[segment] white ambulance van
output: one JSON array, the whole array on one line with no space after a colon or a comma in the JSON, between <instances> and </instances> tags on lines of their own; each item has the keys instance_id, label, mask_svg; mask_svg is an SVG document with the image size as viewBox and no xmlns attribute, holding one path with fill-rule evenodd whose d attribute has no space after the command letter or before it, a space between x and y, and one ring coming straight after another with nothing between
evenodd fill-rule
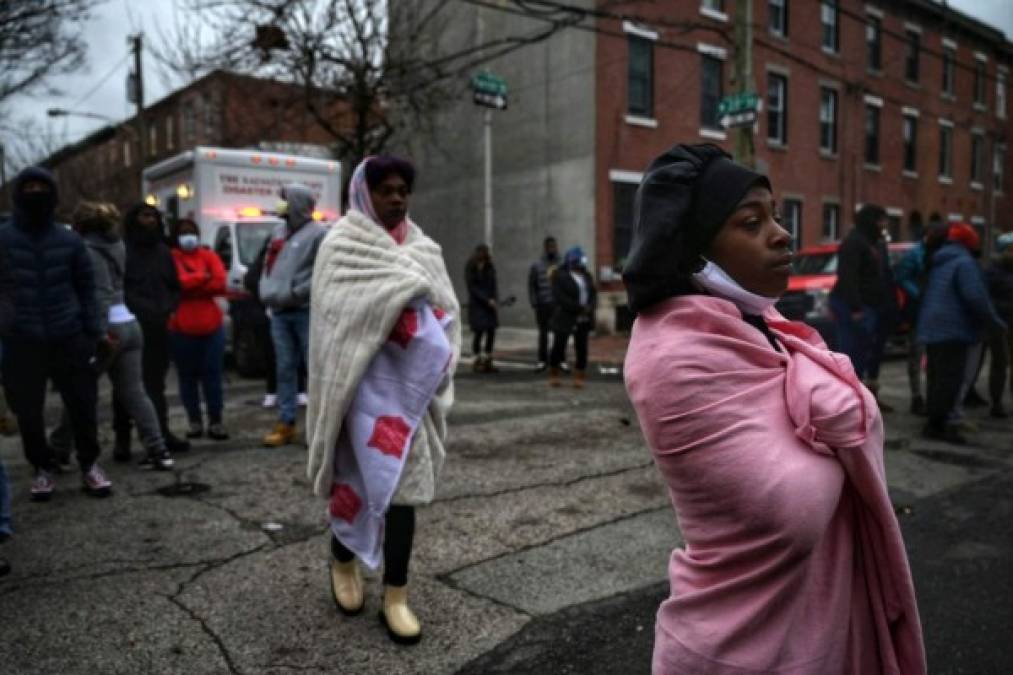
<instances>
[{"instance_id":1,"label":"white ambulance van","mask_svg":"<svg viewBox=\"0 0 1013 675\"><path fill-rule=\"evenodd\" d=\"M228 341L241 374L256 374L264 346L256 344L249 320L238 320L251 315L242 305L251 302L242 284L248 266L253 262L273 228L282 221L275 215L282 187L293 182L303 183L316 195L315 220L332 224L340 215L341 171L338 161L255 150L218 148L200 146L151 166L143 171L145 201L161 210L169 224L180 218L190 218L199 224L202 243L215 251L222 260L227 272L229 310Z\"/></svg>"}]
</instances>

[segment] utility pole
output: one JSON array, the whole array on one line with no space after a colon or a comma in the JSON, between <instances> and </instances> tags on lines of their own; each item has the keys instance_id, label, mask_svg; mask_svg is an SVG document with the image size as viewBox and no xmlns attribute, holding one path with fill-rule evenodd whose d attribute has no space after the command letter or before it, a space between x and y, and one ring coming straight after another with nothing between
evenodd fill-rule
<instances>
[{"instance_id":1,"label":"utility pole","mask_svg":"<svg viewBox=\"0 0 1013 675\"><path fill-rule=\"evenodd\" d=\"M492 253L494 240L493 219L492 170L493 165L492 156L492 109L486 108L483 114L484 177L484 234L483 241ZM485 31L484 8L477 7L477 45L480 49L485 39Z\"/></svg>"},{"instance_id":2,"label":"utility pole","mask_svg":"<svg viewBox=\"0 0 1013 675\"><path fill-rule=\"evenodd\" d=\"M754 91L752 55L753 29L753 0L736 0L734 32L735 48L734 74L737 91L741 94ZM751 168L755 166L753 128L755 124L739 127L735 142L735 160Z\"/></svg>"},{"instance_id":3,"label":"utility pole","mask_svg":"<svg viewBox=\"0 0 1013 675\"><path fill-rule=\"evenodd\" d=\"M134 102L136 106L136 129L138 137L138 177L139 193L143 198L143 171L144 165L147 160L147 132L144 114L144 96L142 62L142 34L138 33L129 37L134 60L133 87Z\"/></svg>"}]
</instances>

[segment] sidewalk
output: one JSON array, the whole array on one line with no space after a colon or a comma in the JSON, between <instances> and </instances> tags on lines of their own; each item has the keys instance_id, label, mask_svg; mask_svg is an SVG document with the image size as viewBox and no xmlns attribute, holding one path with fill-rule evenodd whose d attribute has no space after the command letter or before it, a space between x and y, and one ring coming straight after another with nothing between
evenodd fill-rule
<instances>
[{"instance_id":1,"label":"sidewalk","mask_svg":"<svg viewBox=\"0 0 1013 675\"><path fill-rule=\"evenodd\" d=\"M509 327L497 328L494 356L498 361L514 362L521 361L533 364L537 361L537 347L538 333L536 329ZM589 342L589 362L608 367L621 367L625 357L629 339L629 335L619 334L611 335L591 335ZM468 364L471 360L471 332L466 327L462 340L462 361ZM572 340L568 350L571 360L573 353Z\"/></svg>"}]
</instances>

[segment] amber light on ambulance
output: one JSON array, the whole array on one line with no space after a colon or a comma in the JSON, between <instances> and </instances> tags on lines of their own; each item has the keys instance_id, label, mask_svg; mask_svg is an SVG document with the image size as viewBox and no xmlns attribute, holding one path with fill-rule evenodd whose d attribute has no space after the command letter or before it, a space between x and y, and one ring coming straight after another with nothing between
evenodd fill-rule
<instances>
[{"instance_id":1,"label":"amber light on ambulance","mask_svg":"<svg viewBox=\"0 0 1013 675\"><path fill-rule=\"evenodd\" d=\"M244 217L258 217L264 214L259 207L248 206L237 210L238 215Z\"/></svg>"}]
</instances>

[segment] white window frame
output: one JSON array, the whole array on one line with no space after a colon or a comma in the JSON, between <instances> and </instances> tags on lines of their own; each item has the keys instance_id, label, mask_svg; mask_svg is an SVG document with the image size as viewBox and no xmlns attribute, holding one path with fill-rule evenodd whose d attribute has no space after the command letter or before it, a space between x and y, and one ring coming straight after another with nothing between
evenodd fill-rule
<instances>
[{"instance_id":1,"label":"white window frame","mask_svg":"<svg viewBox=\"0 0 1013 675\"><path fill-rule=\"evenodd\" d=\"M949 128L949 146L947 154L948 164L948 173L942 173L943 166L939 167L938 179L941 184L953 184L953 141L954 125L953 121L943 118L939 118L940 136L941 137L942 128Z\"/></svg>"},{"instance_id":2,"label":"white window frame","mask_svg":"<svg viewBox=\"0 0 1013 675\"><path fill-rule=\"evenodd\" d=\"M902 175L911 178L918 178L918 173L917 168L913 169L908 169L906 165L906 141L904 137L904 125L907 119L914 119L915 136L912 140L914 148L915 167L917 167L918 161L918 148L917 131L919 124L920 113L918 109L906 106L902 108L902 131L901 135L902 147L901 157L902 171Z\"/></svg>"},{"instance_id":3,"label":"white window frame","mask_svg":"<svg viewBox=\"0 0 1013 675\"><path fill-rule=\"evenodd\" d=\"M802 239L802 222L801 213L804 208L804 197L800 195L784 193L781 197L780 203L781 207L782 222L785 224L785 228L792 236L792 250L797 250L801 247ZM798 218L794 224L794 228L787 227L788 220L785 205L790 202L798 205Z\"/></svg>"},{"instance_id":4,"label":"white window frame","mask_svg":"<svg viewBox=\"0 0 1013 675\"><path fill-rule=\"evenodd\" d=\"M788 37L788 0L776 0L774 1L779 2L782 12L783 25L777 30L770 26L770 22L768 18L768 29L771 34L777 37L784 39ZM768 0L768 14L770 11L771 1Z\"/></svg>"},{"instance_id":5,"label":"white window frame","mask_svg":"<svg viewBox=\"0 0 1013 675\"><path fill-rule=\"evenodd\" d=\"M824 199L821 206L821 227L820 234L822 242L830 242L840 240L840 229L841 209L840 202L836 200ZM834 207L835 216L832 231L832 237L827 237L827 222L826 218L828 205Z\"/></svg>"},{"instance_id":6,"label":"white window frame","mask_svg":"<svg viewBox=\"0 0 1013 675\"><path fill-rule=\"evenodd\" d=\"M971 129L971 142L970 146L971 152L970 185L972 190L980 191L984 189L985 155L987 150L986 145L986 137L983 129L976 127ZM976 157L974 151L976 139L979 141L980 154ZM973 175L977 172L977 178Z\"/></svg>"},{"instance_id":7,"label":"white window frame","mask_svg":"<svg viewBox=\"0 0 1013 675\"><path fill-rule=\"evenodd\" d=\"M823 8L827 5L827 0L820 0L819 5L820 45L822 51L827 54L836 55L840 54L841 28L841 17L840 0L829 0L835 10L834 15L834 29L836 46L832 47L823 43L823 29L826 24L824 20Z\"/></svg>"},{"instance_id":8,"label":"white window frame","mask_svg":"<svg viewBox=\"0 0 1013 675\"><path fill-rule=\"evenodd\" d=\"M704 4L704 0L700 0L699 12L702 15L715 20L723 22L727 22L729 18L727 12L718 10L708 7Z\"/></svg>"},{"instance_id":9,"label":"white window frame","mask_svg":"<svg viewBox=\"0 0 1013 675\"><path fill-rule=\"evenodd\" d=\"M788 112L787 108L788 90L788 75L779 69L768 69L767 91L768 109L767 122L768 120L767 139L768 143L781 147L787 146L787 116ZM771 137L771 130L769 127L769 112L776 110L770 103L770 86L771 76L778 77L783 85L779 98L779 107L776 111L780 113L780 127L777 137Z\"/></svg>"},{"instance_id":10,"label":"white window frame","mask_svg":"<svg viewBox=\"0 0 1013 675\"><path fill-rule=\"evenodd\" d=\"M818 118L820 126L820 140L819 151L825 156L837 156L839 149L838 127L840 115L840 93L838 88L822 83L819 86L819 103ZM832 121L834 131L833 136L833 148L827 148L822 145L822 126L824 122L823 115L823 95L825 89L834 93L834 101Z\"/></svg>"},{"instance_id":11,"label":"white window frame","mask_svg":"<svg viewBox=\"0 0 1013 675\"><path fill-rule=\"evenodd\" d=\"M638 184L642 182L644 174L641 172L618 169L610 169L609 174L609 178L610 182L629 183L633 183Z\"/></svg>"},{"instance_id":12,"label":"white window frame","mask_svg":"<svg viewBox=\"0 0 1013 675\"><path fill-rule=\"evenodd\" d=\"M623 31L624 33L652 41L657 41L659 37L659 33L653 30L627 20L623 22Z\"/></svg>"}]
</instances>

